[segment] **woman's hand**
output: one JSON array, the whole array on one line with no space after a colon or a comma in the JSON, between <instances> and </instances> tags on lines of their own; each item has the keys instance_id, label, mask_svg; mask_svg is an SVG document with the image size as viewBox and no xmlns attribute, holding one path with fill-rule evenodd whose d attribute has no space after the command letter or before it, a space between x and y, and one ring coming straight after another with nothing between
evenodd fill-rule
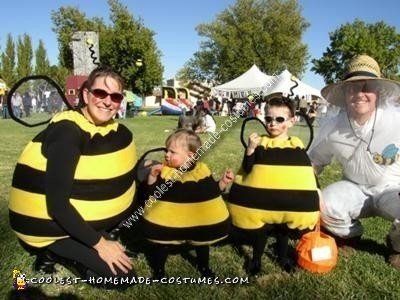
<instances>
[{"instance_id":1,"label":"woman's hand","mask_svg":"<svg viewBox=\"0 0 400 300\"><path fill-rule=\"evenodd\" d=\"M249 137L248 144L246 152L246 155L250 156L251 155L252 155L259 144L260 144L261 138L257 133L252 133Z\"/></svg>"},{"instance_id":2,"label":"woman's hand","mask_svg":"<svg viewBox=\"0 0 400 300\"><path fill-rule=\"evenodd\" d=\"M114 275L118 275L114 266L115 265L119 269L125 273L132 269L132 264L130 258L124 253L125 249L119 242L115 241L107 240L103 237L101 237L98 243L92 247L98 252L101 259L106 262L109 267Z\"/></svg>"},{"instance_id":3,"label":"woman's hand","mask_svg":"<svg viewBox=\"0 0 400 300\"><path fill-rule=\"evenodd\" d=\"M163 165L161 164L156 164L158 165L153 165L150 170L150 172L148 176L148 180L147 181L148 185L151 185L155 183L157 179L157 176L160 174L163 167Z\"/></svg>"}]
</instances>

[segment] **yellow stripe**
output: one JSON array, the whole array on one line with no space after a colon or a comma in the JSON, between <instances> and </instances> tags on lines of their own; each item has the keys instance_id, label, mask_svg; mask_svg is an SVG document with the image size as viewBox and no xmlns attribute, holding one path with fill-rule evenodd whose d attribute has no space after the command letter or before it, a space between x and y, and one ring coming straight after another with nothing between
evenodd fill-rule
<instances>
[{"instance_id":1,"label":"yellow stripe","mask_svg":"<svg viewBox=\"0 0 400 300\"><path fill-rule=\"evenodd\" d=\"M51 244L57 240L65 238L67 238L70 236L50 237L41 237L33 236L22 234L16 231L13 231L16 233L17 237L24 241L26 243L34 247L40 248L45 247Z\"/></svg>"},{"instance_id":2,"label":"yellow stripe","mask_svg":"<svg viewBox=\"0 0 400 300\"><path fill-rule=\"evenodd\" d=\"M176 203L164 201L155 201L150 208L146 207L145 210L144 218L150 222L163 226L169 227L182 228L196 226L217 224L225 220L229 214L226 206L221 197L218 197L210 200L198 203Z\"/></svg>"},{"instance_id":3,"label":"yellow stripe","mask_svg":"<svg viewBox=\"0 0 400 300\"><path fill-rule=\"evenodd\" d=\"M247 229L256 229L260 228L266 224L287 224L288 227L292 229L298 228L299 229L307 229L305 228L313 229L319 219L319 211L313 212L293 212L283 211L279 212L275 211L269 211L258 209L247 208L229 203L228 207L232 217L232 223L236 226L240 228Z\"/></svg>"},{"instance_id":4,"label":"yellow stripe","mask_svg":"<svg viewBox=\"0 0 400 300\"><path fill-rule=\"evenodd\" d=\"M71 204L76 208L85 221L103 220L114 216L126 210L132 203L135 190L135 184L133 184L125 193L118 197L109 200L99 201L88 201L73 199L70 200ZM45 197L44 195L27 192L16 188L12 188L10 198L9 209L17 213L27 216L50 220L53 219L48 215Z\"/></svg>"},{"instance_id":5,"label":"yellow stripe","mask_svg":"<svg viewBox=\"0 0 400 300\"><path fill-rule=\"evenodd\" d=\"M261 145L266 148L295 148L297 147L304 148L304 144L303 143L298 137L292 136L288 139L272 138L265 136L264 135L261 139L260 144Z\"/></svg>"},{"instance_id":6,"label":"yellow stripe","mask_svg":"<svg viewBox=\"0 0 400 300\"><path fill-rule=\"evenodd\" d=\"M44 172L46 169L47 159L41 154L41 150L42 144L37 142L33 142L31 141L25 148L22 153L18 161L18 163L22 164L27 165L33 168Z\"/></svg>"},{"instance_id":7,"label":"yellow stripe","mask_svg":"<svg viewBox=\"0 0 400 300\"><path fill-rule=\"evenodd\" d=\"M125 174L132 170L137 160L136 155L136 150L133 140L130 145L125 148L115 152L109 154L89 156L81 156L75 173L75 179L106 179L111 178Z\"/></svg>"},{"instance_id":8,"label":"yellow stripe","mask_svg":"<svg viewBox=\"0 0 400 300\"><path fill-rule=\"evenodd\" d=\"M136 149L133 139L131 144L121 150L111 153L99 155L87 156L82 155L79 160L75 173L75 179L106 179L116 177L127 173L131 171L136 162ZM47 160L41 153L42 143L30 142L24 150L18 162L29 166L35 169L45 172Z\"/></svg>"},{"instance_id":9,"label":"yellow stripe","mask_svg":"<svg viewBox=\"0 0 400 300\"><path fill-rule=\"evenodd\" d=\"M92 138L95 134L99 134L105 136L112 131L117 131L119 124L113 120L113 119L106 123L101 126L97 126L92 123L90 123L88 119L80 113L72 110L67 110L69 111L64 111L57 114L52 118L51 123L54 123L65 120L68 120L73 122L79 126L81 130L88 132Z\"/></svg>"},{"instance_id":10,"label":"yellow stripe","mask_svg":"<svg viewBox=\"0 0 400 300\"><path fill-rule=\"evenodd\" d=\"M186 182L191 181L198 182L198 181L211 175L211 173L206 164L205 164L201 162L197 162L195 168L189 172L185 172L186 168L182 167L182 171L186 173L181 173L179 169L173 168L167 166L163 166L162 171L160 177L166 180L172 180L182 182ZM187 164L187 167L192 166L189 164Z\"/></svg>"},{"instance_id":11,"label":"yellow stripe","mask_svg":"<svg viewBox=\"0 0 400 300\"><path fill-rule=\"evenodd\" d=\"M308 166L293 166L271 165L257 165L259 164L253 166L252 171L246 176L236 176L235 182L242 185L257 188L266 188L288 190L313 190L317 189L314 173L312 167Z\"/></svg>"}]
</instances>

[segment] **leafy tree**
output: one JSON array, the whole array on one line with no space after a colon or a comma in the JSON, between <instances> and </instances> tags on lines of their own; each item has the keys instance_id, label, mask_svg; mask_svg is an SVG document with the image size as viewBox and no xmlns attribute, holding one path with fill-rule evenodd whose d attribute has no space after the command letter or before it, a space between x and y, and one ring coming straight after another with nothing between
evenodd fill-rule
<instances>
[{"instance_id":1,"label":"leafy tree","mask_svg":"<svg viewBox=\"0 0 400 300\"><path fill-rule=\"evenodd\" d=\"M149 29L145 27L140 19L135 19L123 5L117 0L109 0L110 10L110 16L113 26L108 27L107 31L102 32L100 36L100 51L102 55L102 61L107 64L113 66L120 71L125 80L127 86L135 92L143 94L147 94L152 91L153 86L161 84L162 78L163 68L160 61L161 54L156 45L154 38L155 33ZM141 60L142 66L138 65L138 60Z\"/></svg>"},{"instance_id":2,"label":"leafy tree","mask_svg":"<svg viewBox=\"0 0 400 300\"><path fill-rule=\"evenodd\" d=\"M7 37L5 52L2 53L1 58L1 66L2 64L1 75L3 79L4 79L8 86L13 86L16 82L16 75L15 71L16 65L15 60L16 62L15 44L12 35L9 33Z\"/></svg>"},{"instance_id":3,"label":"leafy tree","mask_svg":"<svg viewBox=\"0 0 400 300\"><path fill-rule=\"evenodd\" d=\"M367 24L360 20L356 19L353 23L346 23L330 34L330 45L321 58L312 60L313 66L311 70L323 76L326 83L331 83L343 78L344 70L347 61L357 54L366 54L374 57L380 65L383 76L394 79L398 78L400 58L400 34L397 33L395 27L387 25L383 21L372 24Z\"/></svg>"},{"instance_id":4,"label":"leafy tree","mask_svg":"<svg viewBox=\"0 0 400 300\"><path fill-rule=\"evenodd\" d=\"M33 53L31 39L29 35L25 34L23 36L18 38L17 45L17 57L18 63L16 69L17 74L18 78L22 78L26 76L32 75L32 65Z\"/></svg>"},{"instance_id":5,"label":"leafy tree","mask_svg":"<svg viewBox=\"0 0 400 300\"><path fill-rule=\"evenodd\" d=\"M158 50L154 40L154 32L145 27L142 21L133 17L126 8L117 0L109 0L111 25L105 25L104 21L100 18L88 19L85 15L76 8L68 7L61 7L58 11L52 12L52 20L55 26L52 30L57 34L59 44L61 65L72 71L73 67L72 52L69 45L73 33L77 31L94 31L99 33L99 38L100 60L102 64L110 65L121 73L128 87L132 88L134 92L148 93L152 90L153 86L161 83L163 70L160 60L160 51ZM142 62L142 66L135 65L139 58Z\"/></svg>"},{"instance_id":6,"label":"leafy tree","mask_svg":"<svg viewBox=\"0 0 400 300\"><path fill-rule=\"evenodd\" d=\"M44 44L42 40L39 40L39 44L38 47L35 52L35 71L34 73L38 75L49 75L50 64L48 59L47 57L47 53Z\"/></svg>"},{"instance_id":7,"label":"leafy tree","mask_svg":"<svg viewBox=\"0 0 400 300\"><path fill-rule=\"evenodd\" d=\"M103 20L100 18L87 19L85 14L83 13L77 8L67 6L61 7L56 11L52 11L51 18L54 25L52 30L56 33L59 46L59 60L60 66L64 67L72 71L73 69L73 55L70 46L73 33L79 31L94 31L98 32L102 31L105 26Z\"/></svg>"},{"instance_id":8,"label":"leafy tree","mask_svg":"<svg viewBox=\"0 0 400 300\"><path fill-rule=\"evenodd\" d=\"M280 72L286 67L298 77L304 72L308 55L307 46L300 41L305 30L309 25L301 15L301 8L296 0L238 0L235 4L222 12L211 23L198 25L196 29L199 35L205 39L201 43L200 48L179 72L178 77L185 80L215 80L219 82L227 81L241 74L255 64L263 71L270 74Z\"/></svg>"},{"instance_id":9,"label":"leafy tree","mask_svg":"<svg viewBox=\"0 0 400 300\"><path fill-rule=\"evenodd\" d=\"M65 85L66 80L67 76L71 74L70 70L65 67L53 65L49 67L49 77L51 77L59 86L64 87Z\"/></svg>"}]
</instances>

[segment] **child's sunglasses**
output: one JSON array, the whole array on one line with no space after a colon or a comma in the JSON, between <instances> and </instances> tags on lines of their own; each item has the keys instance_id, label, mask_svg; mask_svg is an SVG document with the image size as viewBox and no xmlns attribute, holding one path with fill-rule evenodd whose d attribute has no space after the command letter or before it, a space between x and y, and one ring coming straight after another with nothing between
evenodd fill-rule
<instances>
[{"instance_id":1,"label":"child's sunglasses","mask_svg":"<svg viewBox=\"0 0 400 300\"><path fill-rule=\"evenodd\" d=\"M287 120L288 120L287 118L280 116L276 117L266 116L265 119L266 123L268 124L274 121L278 123L282 123L286 121Z\"/></svg>"},{"instance_id":2,"label":"child's sunglasses","mask_svg":"<svg viewBox=\"0 0 400 300\"><path fill-rule=\"evenodd\" d=\"M123 100L124 96L120 93L109 93L106 91L102 89L97 88L95 89L89 89L89 90L95 97L100 99L104 99L108 96L110 96L111 100L114 102L119 103Z\"/></svg>"}]
</instances>

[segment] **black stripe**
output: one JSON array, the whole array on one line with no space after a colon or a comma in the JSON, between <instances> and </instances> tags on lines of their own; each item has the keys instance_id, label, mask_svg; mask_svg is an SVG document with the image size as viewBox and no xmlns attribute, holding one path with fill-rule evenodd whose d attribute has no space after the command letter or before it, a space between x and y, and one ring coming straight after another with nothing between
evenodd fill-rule
<instances>
[{"instance_id":1,"label":"black stripe","mask_svg":"<svg viewBox=\"0 0 400 300\"><path fill-rule=\"evenodd\" d=\"M231 188L229 195L229 202L237 205L250 208L277 211L311 212L315 211L319 211L319 199L317 191L307 190L290 190L268 189L263 189L239 185L234 183Z\"/></svg>"},{"instance_id":2,"label":"black stripe","mask_svg":"<svg viewBox=\"0 0 400 300\"><path fill-rule=\"evenodd\" d=\"M375 74L370 72L364 71L355 71L350 73L345 76L344 80L348 79L352 77L359 76L366 76L376 78L378 78L379 77Z\"/></svg>"},{"instance_id":3,"label":"black stripe","mask_svg":"<svg viewBox=\"0 0 400 300\"><path fill-rule=\"evenodd\" d=\"M9 210L9 216L11 228L20 233L33 236L54 237L68 235L55 221L51 220L30 217ZM102 220L90 221L85 222L90 225L97 231L105 230L109 230L113 228L130 215L132 211L132 204L129 208L119 214L107 219Z\"/></svg>"},{"instance_id":4,"label":"black stripe","mask_svg":"<svg viewBox=\"0 0 400 300\"><path fill-rule=\"evenodd\" d=\"M95 134L91 139L89 133L84 133L86 139L84 139L87 143L83 142L82 155L91 155L108 154L125 148L131 144L133 138L131 132L124 126L120 124L117 131L112 131L105 136L101 136L100 134Z\"/></svg>"},{"instance_id":5,"label":"black stripe","mask_svg":"<svg viewBox=\"0 0 400 300\"><path fill-rule=\"evenodd\" d=\"M148 221L144 219L143 228L146 238L151 239L162 241L187 240L191 240L203 242L216 240L221 238L228 234L230 229L230 220L228 217L227 219L219 223L211 225L199 226L194 227L178 228L161 226Z\"/></svg>"},{"instance_id":6,"label":"black stripe","mask_svg":"<svg viewBox=\"0 0 400 300\"><path fill-rule=\"evenodd\" d=\"M79 128L79 125L68 120L64 120L59 122L50 124L45 130L37 135L33 140L35 142L40 142L45 145L46 141L47 135L58 126L74 126L78 127L81 132L82 136L82 146L81 150L83 155L94 155L107 154L112 153L127 147L129 145L130 145L133 139L132 134L127 127L121 124L118 125L117 131L110 131L107 135L103 136L97 133L91 138L90 133L89 133ZM46 149L46 146L41 148ZM43 156L44 154L43 149L42 151Z\"/></svg>"},{"instance_id":7,"label":"black stripe","mask_svg":"<svg viewBox=\"0 0 400 300\"><path fill-rule=\"evenodd\" d=\"M127 190L132 184L134 179L133 168L131 171L123 175L109 179L81 180L74 180L70 197L75 199L90 200L108 200L120 196L127 191ZM22 164L17 164L13 175L12 186L25 191L33 193L44 194L45 190L45 173L38 170Z\"/></svg>"},{"instance_id":8,"label":"black stripe","mask_svg":"<svg viewBox=\"0 0 400 300\"><path fill-rule=\"evenodd\" d=\"M305 150L300 148L270 148L266 149L262 146L256 147L255 160L255 164L275 165L294 166L311 166L310 160Z\"/></svg>"},{"instance_id":9,"label":"black stripe","mask_svg":"<svg viewBox=\"0 0 400 300\"><path fill-rule=\"evenodd\" d=\"M161 198L157 200L166 201L180 203L186 203L201 202L213 199L218 197L222 193L219 189L218 184L211 175L202 179L197 182L191 181L181 182L177 181L173 183L173 188L169 188L168 184L165 184L166 189L163 192L161 184L156 184L152 189L149 195L153 195L155 197L161 194Z\"/></svg>"}]
</instances>

